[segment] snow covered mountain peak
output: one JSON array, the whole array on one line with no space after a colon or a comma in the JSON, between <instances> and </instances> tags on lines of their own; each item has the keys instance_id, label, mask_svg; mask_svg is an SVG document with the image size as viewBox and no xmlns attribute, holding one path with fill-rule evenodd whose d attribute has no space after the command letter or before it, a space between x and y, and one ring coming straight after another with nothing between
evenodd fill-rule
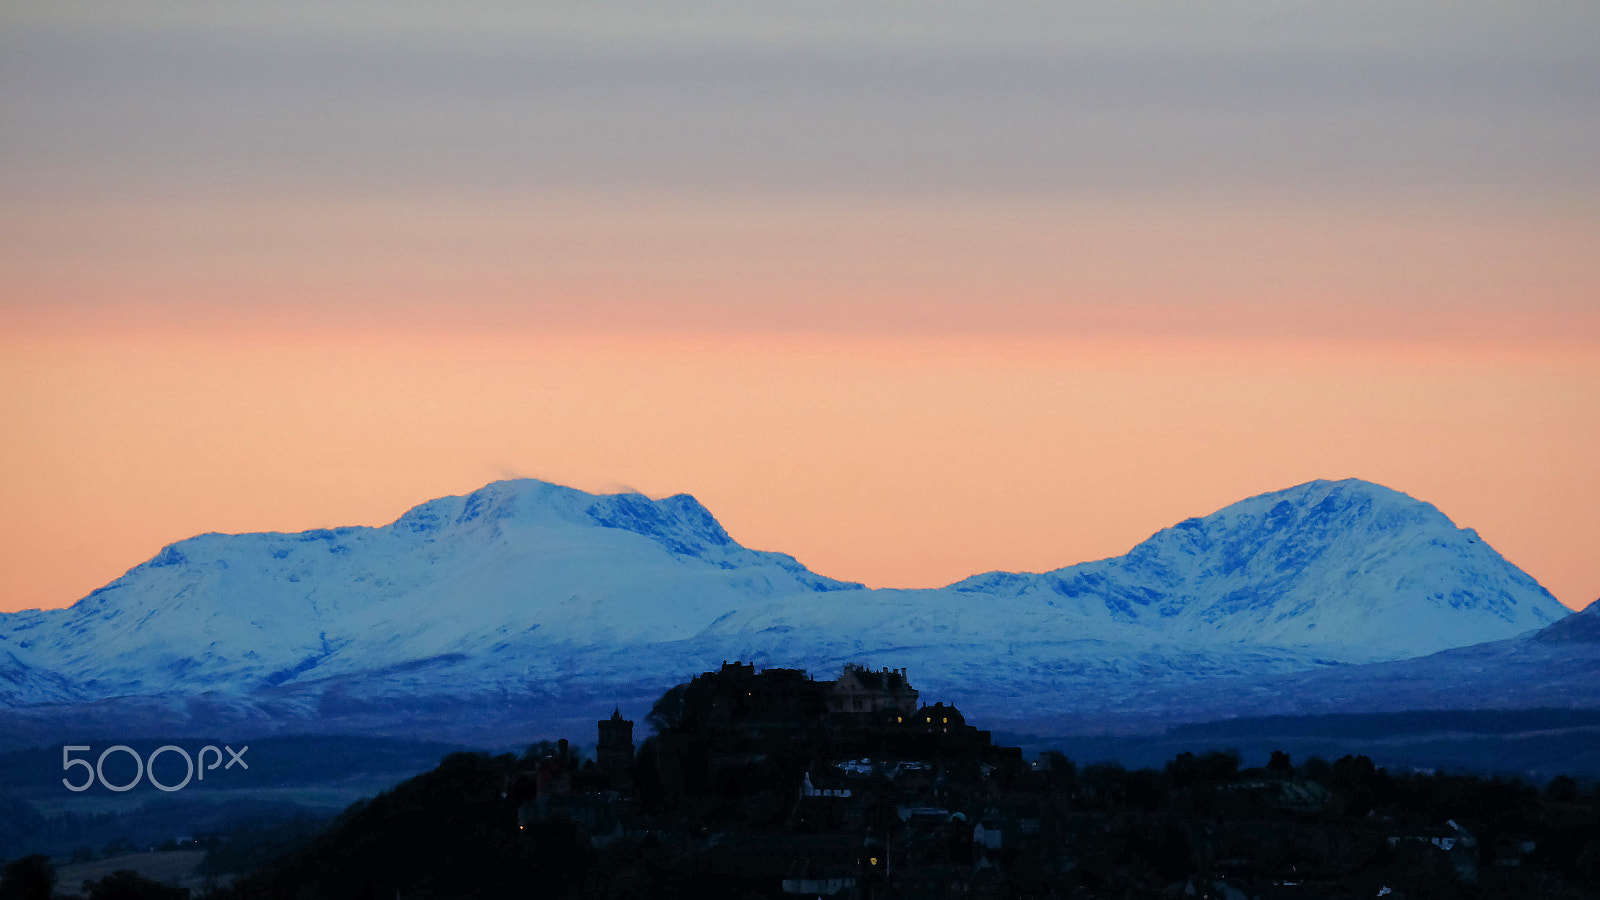
<instances>
[{"instance_id":1,"label":"snow covered mountain peak","mask_svg":"<svg viewBox=\"0 0 1600 900\"><path fill-rule=\"evenodd\" d=\"M527 646L527 640L573 646L688 639L718 617L758 599L860 587L814 574L789 555L745 549L692 496L681 494L654 501L638 493L600 495L534 480L495 482L466 495L440 498L418 505L387 526L316 529L299 533L203 534L167 546L152 558L67 609L0 614L0 681L26 682L32 695L46 696L41 679L59 672L94 696L174 690L247 689L335 675L400 661Z\"/></svg>"},{"instance_id":2,"label":"snow covered mountain peak","mask_svg":"<svg viewBox=\"0 0 1600 900\"><path fill-rule=\"evenodd\" d=\"M725 551L738 546L707 509L689 494L677 494L657 501L635 492L598 495L534 479L518 479L493 482L467 495L439 498L408 510L391 527L403 532L430 535L446 532L479 532L498 537L506 527L563 525L614 528L644 536L681 555L701 557L714 550Z\"/></svg>"},{"instance_id":3,"label":"snow covered mountain peak","mask_svg":"<svg viewBox=\"0 0 1600 900\"><path fill-rule=\"evenodd\" d=\"M1404 657L1497 638L1546 626L1569 613L1542 586L1493 551L1473 530L1457 528L1438 508L1381 485L1350 479L1315 481L1247 499L1160 531L1124 555L1035 575L988 573L950 586L957 591L997 592L1012 596L1033 593L1092 621L1118 622L1159 634L1204 641L1251 642L1283 647L1326 648L1347 659Z\"/></svg>"},{"instance_id":4,"label":"snow covered mountain peak","mask_svg":"<svg viewBox=\"0 0 1600 900\"><path fill-rule=\"evenodd\" d=\"M1303 570L1336 547L1361 545L1376 546L1413 531L1443 538L1460 533L1467 541L1478 541L1476 533L1460 530L1437 508L1380 485L1355 479L1336 481L1320 480L1248 498L1201 518L1192 518L1158 532L1123 557L1131 564L1159 568L1185 556L1206 557L1221 576L1247 571L1273 581Z\"/></svg>"}]
</instances>

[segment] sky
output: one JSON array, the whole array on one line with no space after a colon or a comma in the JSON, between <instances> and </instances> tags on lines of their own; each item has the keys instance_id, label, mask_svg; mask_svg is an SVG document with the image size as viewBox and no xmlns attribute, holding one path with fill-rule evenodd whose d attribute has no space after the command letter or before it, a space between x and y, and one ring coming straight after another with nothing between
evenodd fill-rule
<instances>
[{"instance_id":1,"label":"sky","mask_svg":"<svg viewBox=\"0 0 1600 900\"><path fill-rule=\"evenodd\" d=\"M934 587L989 569L1041 571L1122 553L1158 529L1246 497L1317 478L1365 477L1434 504L1578 609L1600 590L1600 10L1596 3L1118 2L187 3L21 1L0 6L0 610L65 606L190 534L384 524L419 502L507 477L537 477L590 490L695 494L744 545L792 553L816 572L877 586Z\"/></svg>"}]
</instances>

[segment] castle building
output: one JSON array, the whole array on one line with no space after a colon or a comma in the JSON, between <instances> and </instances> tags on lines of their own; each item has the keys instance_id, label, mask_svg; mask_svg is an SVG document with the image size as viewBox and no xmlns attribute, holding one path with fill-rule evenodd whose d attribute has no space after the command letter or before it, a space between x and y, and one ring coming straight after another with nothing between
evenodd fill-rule
<instances>
[{"instance_id":1,"label":"castle building","mask_svg":"<svg viewBox=\"0 0 1600 900\"><path fill-rule=\"evenodd\" d=\"M874 715L891 709L899 716L911 717L917 708L918 691L910 686L904 669L881 668L877 672L855 664L846 664L837 680L827 683L827 708L830 713L848 715L853 714Z\"/></svg>"},{"instance_id":2,"label":"castle building","mask_svg":"<svg viewBox=\"0 0 1600 900\"><path fill-rule=\"evenodd\" d=\"M618 707L610 718L598 721L598 754L601 765L606 766L608 757L612 757L615 762L624 766L632 764L634 749L632 737L634 722L623 718Z\"/></svg>"},{"instance_id":3,"label":"castle building","mask_svg":"<svg viewBox=\"0 0 1600 900\"><path fill-rule=\"evenodd\" d=\"M905 670L846 665L836 681L816 680L800 669L772 668L757 672L751 663L725 661L719 670L703 673L670 691L657 703L667 727L652 738L645 767L634 773L670 809L686 803L751 821L768 821L793 804L797 792L802 801L839 799L828 792L845 788L815 781L839 759L891 759L935 762L968 755L985 762L1020 760L1020 748L993 747L990 733L970 726L956 708L942 703L918 706L919 693L909 685ZM611 737L621 717L602 722L602 753L621 742Z\"/></svg>"},{"instance_id":4,"label":"castle building","mask_svg":"<svg viewBox=\"0 0 1600 900\"><path fill-rule=\"evenodd\" d=\"M824 709L822 699L827 683L814 681L804 670L771 667L757 674L753 664L736 662L723 664L720 670L695 676L685 689L679 730L757 734L796 734L818 719Z\"/></svg>"},{"instance_id":5,"label":"castle building","mask_svg":"<svg viewBox=\"0 0 1600 900\"><path fill-rule=\"evenodd\" d=\"M614 787L627 783L634 760L634 745L632 737L634 722L623 718L617 707L610 718L597 721L598 735L597 760L600 768Z\"/></svg>"},{"instance_id":6,"label":"castle building","mask_svg":"<svg viewBox=\"0 0 1600 900\"><path fill-rule=\"evenodd\" d=\"M967 724L964 715L954 706L939 702L929 706L924 706L912 715L906 723L909 729L937 739L939 745L953 749L972 749L992 746L992 736L990 732Z\"/></svg>"}]
</instances>

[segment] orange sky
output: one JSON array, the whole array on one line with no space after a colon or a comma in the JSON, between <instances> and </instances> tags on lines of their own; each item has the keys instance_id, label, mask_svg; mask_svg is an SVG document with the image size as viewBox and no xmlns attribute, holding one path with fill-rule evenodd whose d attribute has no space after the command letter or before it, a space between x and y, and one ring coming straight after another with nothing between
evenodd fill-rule
<instances>
[{"instance_id":1,"label":"orange sky","mask_svg":"<svg viewBox=\"0 0 1600 900\"><path fill-rule=\"evenodd\" d=\"M165 542L203 531L288 530L390 521L411 504L508 476L533 476L595 490L695 493L745 545L791 552L820 573L881 586L936 586L988 569L1040 570L1123 552L1158 528L1249 495L1319 477L1367 477L1431 502L1484 537L1571 606L1583 606L1600 585L1600 503L1592 449L1600 440L1600 366L1590 348L1436 347L1194 339L707 337L526 336L482 333L81 336L6 342L0 363L7 434L0 450L6 478L0 496L5 608L65 605L153 554Z\"/></svg>"},{"instance_id":2,"label":"orange sky","mask_svg":"<svg viewBox=\"0 0 1600 900\"><path fill-rule=\"evenodd\" d=\"M1423 0L1398 6L1315 0L1290 7L1239 0L1181 5L998 1L982 4L738 3L448 4L427 0L221 4L61 0L0 6L0 610L67 605L174 541L198 533L386 523L414 503L521 474L588 488L695 493L745 545L790 552L822 574L880 585L933 586L989 569L1042 570L1123 552L1159 528L1255 494L1316 478L1365 477L1434 503L1576 608L1600 595L1600 128L1592 91L1600 70L1600 5Z\"/></svg>"}]
</instances>

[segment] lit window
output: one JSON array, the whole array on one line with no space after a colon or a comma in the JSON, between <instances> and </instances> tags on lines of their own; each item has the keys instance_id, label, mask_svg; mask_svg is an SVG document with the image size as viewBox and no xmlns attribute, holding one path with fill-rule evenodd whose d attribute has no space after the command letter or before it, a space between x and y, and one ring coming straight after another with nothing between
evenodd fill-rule
<instances>
[{"instance_id":1,"label":"lit window","mask_svg":"<svg viewBox=\"0 0 1600 900\"><path fill-rule=\"evenodd\" d=\"M897 716L897 723L903 723L903 717L901 716Z\"/></svg>"},{"instance_id":2,"label":"lit window","mask_svg":"<svg viewBox=\"0 0 1600 900\"><path fill-rule=\"evenodd\" d=\"M870 857L869 861L872 866L876 866L878 863L878 858L874 857Z\"/></svg>"},{"instance_id":3,"label":"lit window","mask_svg":"<svg viewBox=\"0 0 1600 900\"><path fill-rule=\"evenodd\" d=\"M942 723L946 724L948 723L948 719L949 718L946 717L942 718Z\"/></svg>"}]
</instances>

